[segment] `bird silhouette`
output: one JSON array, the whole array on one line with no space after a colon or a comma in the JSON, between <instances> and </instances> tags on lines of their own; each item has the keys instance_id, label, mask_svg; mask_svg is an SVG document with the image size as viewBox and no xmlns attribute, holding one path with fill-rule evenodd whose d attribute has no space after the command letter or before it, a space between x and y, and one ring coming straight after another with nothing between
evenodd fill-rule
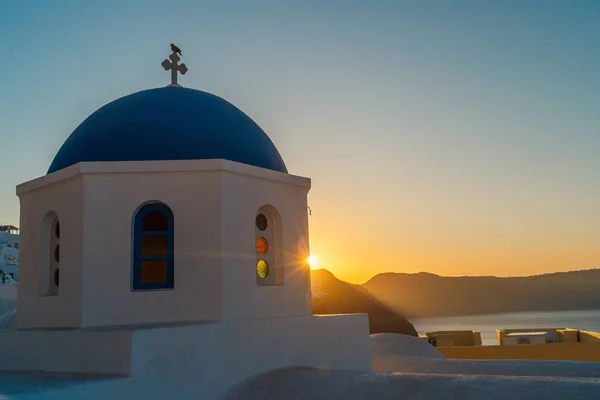
<instances>
[{"instance_id":1,"label":"bird silhouette","mask_svg":"<svg viewBox=\"0 0 600 400\"><path fill-rule=\"evenodd\" d=\"M177 53L178 53L180 57L182 54L181 48L180 50L176 45L175 45L171 43L170 46L172 52Z\"/></svg>"}]
</instances>

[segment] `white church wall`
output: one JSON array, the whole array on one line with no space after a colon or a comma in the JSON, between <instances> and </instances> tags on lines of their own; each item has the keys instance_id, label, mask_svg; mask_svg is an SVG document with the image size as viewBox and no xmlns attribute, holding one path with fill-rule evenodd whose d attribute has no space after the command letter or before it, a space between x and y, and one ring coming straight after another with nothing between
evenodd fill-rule
<instances>
[{"instance_id":1,"label":"white church wall","mask_svg":"<svg viewBox=\"0 0 600 400\"><path fill-rule=\"evenodd\" d=\"M223 160L193 160L189 161L162 161L83 163L18 186L22 208L22 265L19 313L19 327L66 327L156 323L245 318L261 318L311 315L307 207L306 196L311 184L308 179ZM132 224L136 210L144 204L153 201L161 202L169 206L174 215L175 259L175 290L132 291ZM269 206L280 215L281 239L278 258L284 261L283 283L275 286L259 286L256 279L255 218L259 208ZM41 296L38 282L46 280L37 268L41 261L39 246L43 221L48 212L55 212L61 223L61 258L60 291L57 296ZM31 274L25 280L22 273Z\"/></svg>"},{"instance_id":2,"label":"white church wall","mask_svg":"<svg viewBox=\"0 0 600 400\"><path fill-rule=\"evenodd\" d=\"M194 170L185 167L198 162L166 162L159 162L86 164L89 173L85 174L85 244L84 259L85 271L84 322L85 326L208 320L221 319L221 276L219 255L220 245L220 172L216 170ZM174 265L175 277L174 290L132 291L132 222L136 211L142 204L154 201L162 202L170 207L174 216ZM152 172L157 163L165 172ZM169 165L175 167L170 172Z\"/></svg>"},{"instance_id":3,"label":"white church wall","mask_svg":"<svg viewBox=\"0 0 600 400\"><path fill-rule=\"evenodd\" d=\"M76 327L81 325L82 288L82 260L83 214L82 204L83 190L83 182L81 178L74 175L76 168L68 168L52 177L44 177L18 186L17 191L21 207L20 224L21 230L20 245L19 286L17 302L17 327L22 328L51 327ZM59 289L55 296L48 291L49 274L48 270L52 249L50 249L50 232L45 232L50 226L44 226L44 220L51 212L57 215L61 224L60 270Z\"/></svg>"},{"instance_id":4,"label":"white church wall","mask_svg":"<svg viewBox=\"0 0 600 400\"><path fill-rule=\"evenodd\" d=\"M30 331L6 331L0 332L0 342L3 343L0 364L0 371L37 371L124 375L129 375L131 371L132 337L132 331L97 332L81 330L32 330Z\"/></svg>"},{"instance_id":5,"label":"white church wall","mask_svg":"<svg viewBox=\"0 0 600 400\"><path fill-rule=\"evenodd\" d=\"M246 318L259 318L312 315L310 292L310 272L307 260L309 255L308 239L307 194L310 188L310 179L278 173L249 166L237 164L232 172L226 172L223 176L222 222L223 280L223 317L227 319ZM277 243L284 266L282 283L271 286L262 286L257 283L255 239L255 221L258 210L265 206L274 209L280 215L281 242Z\"/></svg>"},{"instance_id":6,"label":"white church wall","mask_svg":"<svg viewBox=\"0 0 600 400\"><path fill-rule=\"evenodd\" d=\"M43 391L26 394L27 398L60 399L71 398L100 399L143 398L148 400L172 398L174 392L180 399L219 399L232 386L248 378L269 371L287 367L300 366L328 369L370 372L372 364L368 331L368 318L366 314L316 317L252 319L128 331L41 331L29 336L31 344L40 339L40 345L55 342L54 353L45 347L41 347L43 356L37 356L38 345L26 346L20 338L32 332L19 332L10 337L0 332L0 338L11 338L19 336L20 357L31 361L15 362L16 354L10 351L7 363L0 357L0 366L23 366L30 371L36 364L48 371L71 371L75 365L83 372L89 372L97 364L96 374L105 373L130 376L114 379L84 381L78 385L62 387L52 386ZM68 355L62 359L57 357L61 353Z\"/></svg>"},{"instance_id":7,"label":"white church wall","mask_svg":"<svg viewBox=\"0 0 600 400\"><path fill-rule=\"evenodd\" d=\"M134 331L131 375L138 387L157 386L151 390L156 399L167 398L175 387L179 398L195 398L200 392L205 399L218 399L230 387L250 377L267 371L294 366L301 366L328 369L371 372L372 366L368 325L368 316L364 314L315 317L228 320L221 323Z\"/></svg>"}]
</instances>

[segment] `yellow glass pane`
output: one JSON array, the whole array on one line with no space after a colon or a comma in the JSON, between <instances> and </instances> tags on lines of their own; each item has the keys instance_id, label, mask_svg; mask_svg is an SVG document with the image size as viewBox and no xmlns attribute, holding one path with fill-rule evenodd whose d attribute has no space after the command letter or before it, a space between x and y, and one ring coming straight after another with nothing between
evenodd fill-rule
<instances>
[{"instance_id":1,"label":"yellow glass pane","mask_svg":"<svg viewBox=\"0 0 600 400\"><path fill-rule=\"evenodd\" d=\"M262 279L264 279L268 276L269 272L269 267L268 263L264 260L259 260L256 267L258 276Z\"/></svg>"},{"instance_id":2,"label":"yellow glass pane","mask_svg":"<svg viewBox=\"0 0 600 400\"><path fill-rule=\"evenodd\" d=\"M164 235L156 236L146 235L142 235L141 240L141 253L142 257L166 257L168 254L168 236Z\"/></svg>"},{"instance_id":3,"label":"yellow glass pane","mask_svg":"<svg viewBox=\"0 0 600 400\"><path fill-rule=\"evenodd\" d=\"M140 279L142 284L155 283L165 283L167 280L167 261L141 261L141 270Z\"/></svg>"},{"instance_id":4,"label":"yellow glass pane","mask_svg":"<svg viewBox=\"0 0 600 400\"><path fill-rule=\"evenodd\" d=\"M256 250L257 250L259 254L263 255L267 253L269 249L269 245L267 239L263 237L259 237L256 241Z\"/></svg>"}]
</instances>

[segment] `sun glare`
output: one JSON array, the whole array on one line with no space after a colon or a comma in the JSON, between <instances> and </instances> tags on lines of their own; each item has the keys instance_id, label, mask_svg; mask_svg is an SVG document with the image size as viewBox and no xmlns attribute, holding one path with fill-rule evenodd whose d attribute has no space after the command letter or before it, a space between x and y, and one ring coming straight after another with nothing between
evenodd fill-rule
<instances>
[{"instance_id":1,"label":"sun glare","mask_svg":"<svg viewBox=\"0 0 600 400\"><path fill-rule=\"evenodd\" d=\"M308 258L308 262L310 266L311 269L313 269L317 267L319 263L319 261L318 257L314 255L310 255Z\"/></svg>"}]
</instances>

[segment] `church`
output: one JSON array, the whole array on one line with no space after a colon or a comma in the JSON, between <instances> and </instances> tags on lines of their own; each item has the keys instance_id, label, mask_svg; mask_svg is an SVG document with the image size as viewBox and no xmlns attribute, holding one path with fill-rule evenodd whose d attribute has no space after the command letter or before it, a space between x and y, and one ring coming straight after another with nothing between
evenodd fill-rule
<instances>
[{"instance_id":1,"label":"church","mask_svg":"<svg viewBox=\"0 0 600 400\"><path fill-rule=\"evenodd\" d=\"M179 85L177 75L188 71L175 51L161 65L172 73L170 85L129 94L100 108L81 123L64 142L45 175L17 186L20 203L20 273L15 330L0 332L0 340L13 344L0 358L0 371L43 373L28 385L45 387L38 395L27 393L28 398L131 398L162 399L177 393L176 398L218 398L233 385L259 373L294 366L371 372L371 357L367 314L313 316L311 306L307 198L311 179L290 174L278 150L264 131L242 111L218 96ZM69 384L51 385L46 374L57 374ZM17 390L11 398L20 398Z\"/></svg>"},{"instance_id":2,"label":"church","mask_svg":"<svg viewBox=\"0 0 600 400\"><path fill-rule=\"evenodd\" d=\"M20 203L19 272L16 310L0 315L0 398L8 400L123 399L346 399L530 399L599 398L600 366L593 363L511 360L451 360L420 338L392 333L369 334L367 314L312 315L307 196L311 185L310 179L290 174L274 143L254 121L229 102L212 94L179 86L178 75L188 71L175 50L161 65L172 74L170 85L130 94L101 107L76 127L57 153L46 174L16 187Z\"/></svg>"}]
</instances>

